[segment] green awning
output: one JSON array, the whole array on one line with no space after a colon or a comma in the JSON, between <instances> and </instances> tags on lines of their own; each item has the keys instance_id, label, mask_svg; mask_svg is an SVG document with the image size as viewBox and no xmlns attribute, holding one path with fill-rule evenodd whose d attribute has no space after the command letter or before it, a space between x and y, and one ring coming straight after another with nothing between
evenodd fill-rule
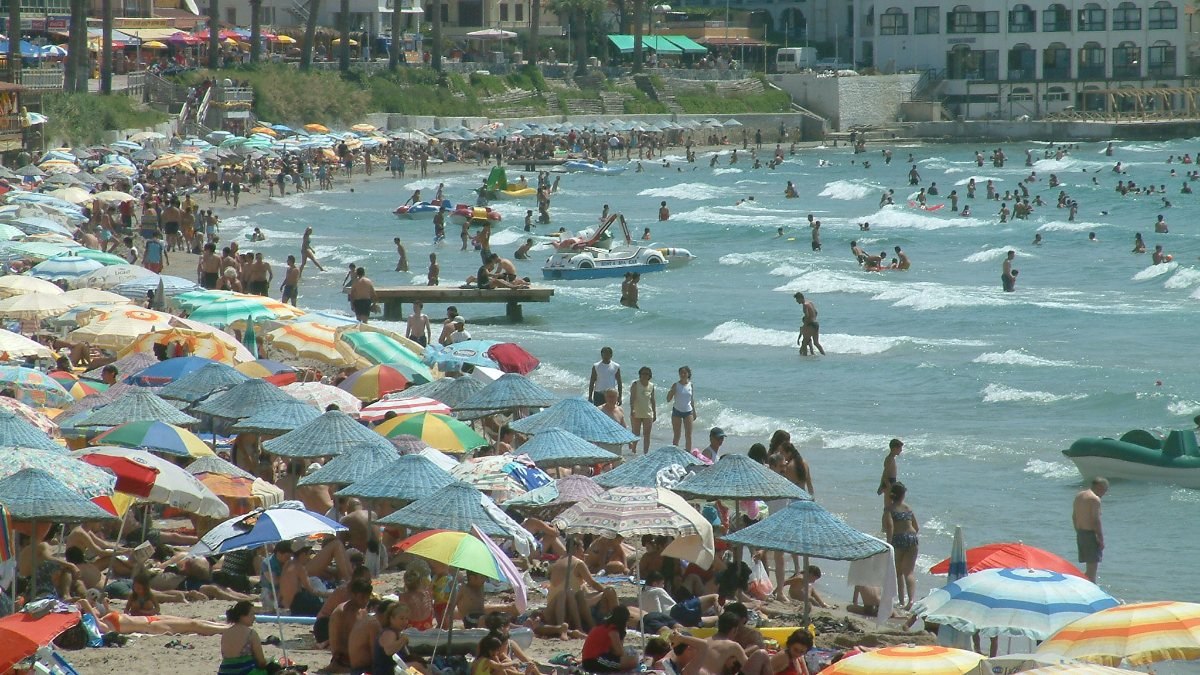
<instances>
[{"instance_id":1,"label":"green awning","mask_svg":"<svg viewBox=\"0 0 1200 675\"><path fill-rule=\"evenodd\" d=\"M634 38L632 35L612 34L608 34L608 40L622 53L632 53L634 50Z\"/></svg>"},{"instance_id":2,"label":"green awning","mask_svg":"<svg viewBox=\"0 0 1200 675\"><path fill-rule=\"evenodd\" d=\"M661 36L665 39L673 43L677 46L686 54L705 54L708 52L707 48L688 37L672 35L670 36Z\"/></svg>"},{"instance_id":3,"label":"green awning","mask_svg":"<svg viewBox=\"0 0 1200 675\"><path fill-rule=\"evenodd\" d=\"M658 54L667 55L678 55L683 53L683 50L678 46L663 36L643 36L644 48L650 48L655 50Z\"/></svg>"}]
</instances>

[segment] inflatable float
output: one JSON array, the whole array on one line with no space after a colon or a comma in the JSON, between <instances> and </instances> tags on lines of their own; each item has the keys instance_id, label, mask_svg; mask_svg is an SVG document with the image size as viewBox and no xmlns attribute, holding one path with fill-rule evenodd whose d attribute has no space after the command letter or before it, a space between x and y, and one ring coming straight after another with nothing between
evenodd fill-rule
<instances>
[{"instance_id":1,"label":"inflatable float","mask_svg":"<svg viewBox=\"0 0 1200 675\"><path fill-rule=\"evenodd\" d=\"M787 638L793 633L798 630L804 630L798 627L758 627L757 629L763 636L766 640L773 640L780 645L786 644ZM700 628L691 628L687 629L690 634L695 637L702 638L710 637L715 634L716 629L711 627L704 627Z\"/></svg>"},{"instance_id":2,"label":"inflatable float","mask_svg":"<svg viewBox=\"0 0 1200 675\"><path fill-rule=\"evenodd\" d=\"M1174 430L1163 438L1144 430L1131 430L1117 439L1087 437L1078 440L1062 453L1073 462L1087 481L1098 476L1176 485L1188 488L1200 488L1200 453L1195 432L1190 430Z\"/></svg>"},{"instance_id":3,"label":"inflatable float","mask_svg":"<svg viewBox=\"0 0 1200 675\"><path fill-rule=\"evenodd\" d=\"M518 184L510 184L505 188L494 192L495 196L502 199L518 199L530 197L535 197L537 194L537 190L529 186L522 187Z\"/></svg>"},{"instance_id":4,"label":"inflatable float","mask_svg":"<svg viewBox=\"0 0 1200 675\"><path fill-rule=\"evenodd\" d=\"M316 621L316 617L281 615L257 614L255 618L257 622L274 624L279 623L283 624L304 625L314 625Z\"/></svg>"},{"instance_id":5,"label":"inflatable float","mask_svg":"<svg viewBox=\"0 0 1200 675\"><path fill-rule=\"evenodd\" d=\"M471 206L464 204L458 204L450 213L450 221L459 226L469 221L473 225L481 225L487 222L498 223L502 220L501 214L489 207Z\"/></svg>"},{"instance_id":6,"label":"inflatable float","mask_svg":"<svg viewBox=\"0 0 1200 675\"><path fill-rule=\"evenodd\" d=\"M475 653L479 642L490 633L487 629L468 629L449 631L435 629L420 631L411 628L403 631L404 636L409 639L408 650L413 654L423 656L431 654L436 646L437 652L462 655ZM523 649L529 649L533 638L533 631L526 627L514 627L509 630L510 638Z\"/></svg>"},{"instance_id":7,"label":"inflatable float","mask_svg":"<svg viewBox=\"0 0 1200 675\"><path fill-rule=\"evenodd\" d=\"M914 200L908 201L908 206L912 208L919 208L931 212L941 210L946 204L921 205Z\"/></svg>"},{"instance_id":8,"label":"inflatable float","mask_svg":"<svg viewBox=\"0 0 1200 675\"><path fill-rule=\"evenodd\" d=\"M394 209L394 214L401 218L413 220L419 219L424 220L432 220L435 214L439 211L440 207L438 203L421 201L413 204L403 205Z\"/></svg>"},{"instance_id":9,"label":"inflatable float","mask_svg":"<svg viewBox=\"0 0 1200 675\"><path fill-rule=\"evenodd\" d=\"M669 268L675 268L685 266L697 257L692 254L686 249L674 247L664 247L656 249L662 254L666 260Z\"/></svg>"},{"instance_id":10,"label":"inflatable float","mask_svg":"<svg viewBox=\"0 0 1200 675\"><path fill-rule=\"evenodd\" d=\"M573 172L587 172L601 174L616 174L625 171L626 167L616 167L607 165L603 162L587 160L577 160L568 160L562 165L565 170Z\"/></svg>"}]
</instances>

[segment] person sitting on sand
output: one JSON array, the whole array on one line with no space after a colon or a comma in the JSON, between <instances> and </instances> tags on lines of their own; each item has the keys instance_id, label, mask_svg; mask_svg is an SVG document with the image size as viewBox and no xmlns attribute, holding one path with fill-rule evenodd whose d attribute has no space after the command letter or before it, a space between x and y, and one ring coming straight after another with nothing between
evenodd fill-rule
<instances>
[{"instance_id":1,"label":"person sitting on sand","mask_svg":"<svg viewBox=\"0 0 1200 675\"><path fill-rule=\"evenodd\" d=\"M221 635L221 661L217 675L251 675L257 672L266 672L269 662L265 656L261 639L253 627L255 616L253 604L248 601L239 601L226 611L226 619L230 625Z\"/></svg>"},{"instance_id":2,"label":"person sitting on sand","mask_svg":"<svg viewBox=\"0 0 1200 675\"><path fill-rule=\"evenodd\" d=\"M717 594L694 596L682 602L677 602L664 587L665 579L661 572L653 572L646 577L646 587L639 596L639 605L643 612L656 612L668 615L675 621L687 627L711 626L715 624L717 616L710 613L719 606Z\"/></svg>"},{"instance_id":3,"label":"person sitting on sand","mask_svg":"<svg viewBox=\"0 0 1200 675\"><path fill-rule=\"evenodd\" d=\"M820 568L815 565L810 565L802 574L794 576L784 581L784 585L788 588L788 597L793 600L803 602L807 599L813 606L820 608L834 608L825 601L814 587L822 575Z\"/></svg>"},{"instance_id":4,"label":"person sitting on sand","mask_svg":"<svg viewBox=\"0 0 1200 675\"><path fill-rule=\"evenodd\" d=\"M612 673L632 670L636 667L638 659L636 655L625 653L623 642L626 634L626 628L630 615L629 608L618 606L600 623L590 630L583 644L581 652L582 669L587 673Z\"/></svg>"},{"instance_id":5,"label":"person sitting on sand","mask_svg":"<svg viewBox=\"0 0 1200 675\"><path fill-rule=\"evenodd\" d=\"M382 622L391 608L399 604L394 601L373 599L368 602L367 611L359 615L350 630L347 649L352 673L372 673L375 644L382 629ZM407 629L407 606L401 605L404 618L404 625Z\"/></svg>"},{"instance_id":6,"label":"person sitting on sand","mask_svg":"<svg viewBox=\"0 0 1200 675\"><path fill-rule=\"evenodd\" d=\"M851 603L846 606L846 611L871 617L875 617L878 613L881 596L881 589L877 587L858 585L854 587Z\"/></svg>"},{"instance_id":7,"label":"person sitting on sand","mask_svg":"<svg viewBox=\"0 0 1200 675\"><path fill-rule=\"evenodd\" d=\"M756 672L751 666L751 654L759 652L758 648L746 649L731 637L732 631L736 629L738 618L727 612L718 617L717 632L711 638L705 639L688 636L676 631L669 636L672 648L685 643L696 653L682 671L682 675L730 675L741 672L749 673ZM765 653L757 659L761 662L766 658Z\"/></svg>"},{"instance_id":8,"label":"person sitting on sand","mask_svg":"<svg viewBox=\"0 0 1200 675\"><path fill-rule=\"evenodd\" d=\"M337 606L330 616L328 633L331 656L330 664L326 667L326 672L343 672L352 668L349 652L350 632L359 619L366 614L366 609L372 593L371 581L358 577L349 584L349 598Z\"/></svg>"},{"instance_id":9,"label":"person sitting on sand","mask_svg":"<svg viewBox=\"0 0 1200 675\"><path fill-rule=\"evenodd\" d=\"M156 616L161 614L161 608L152 596L150 588L150 575L144 571L136 576L132 582L132 590L126 602L125 612L132 616Z\"/></svg>"},{"instance_id":10,"label":"person sitting on sand","mask_svg":"<svg viewBox=\"0 0 1200 675\"><path fill-rule=\"evenodd\" d=\"M603 537L596 537L585 552L584 558L589 570L596 574L621 576L629 574L629 562L634 553L625 543L622 537L611 538ZM617 395L614 389L605 391L606 402Z\"/></svg>"},{"instance_id":11,"label":"person sitting on sand","mask_svg":"<svg viewBox=\"0 0 1200 675\"><path fill-rule=\"evenodd\" d=\"M484 587L486 579L483 575L473 572L467 571L465 584L460 584L456 592L456 608L458 616L462 619L464 628L470 629L480 627L485 617L492 613L510 614L514 616L518 613L514 605L508 604L487 603Z\"/></svg>"},{"instance_id":12,"label":"person sitting on sand","mask_svg":"<svg viewBox=\"0 0 1200 675\"><path fill-rule=\"evenodd\" d=\"M548 569L549 585L546 603L545 621L550 624L566 623L571 628L588 629L620 602L614 588L602 585L593 578L584 561L570 552L551 564ZM577 549L577 543L571 543L570 548Z\"/></svg>"},{"instance_id":13,"label":"person sitting on sand","mask_svg":"<svg viewBox=\"0 0 1200 675\"><path fill-rule=\"evenodd\" d=\"M500 658L500 662L506 673L514 675L541 675L541 671L534 660L527 656L521 647L511 640L511 636L503 615L498 613L494 613L487 616L486 625L489 631L487 637L494 638L500 641L500 648L496 653Z\"/></svg>"},{"instance_id":14,"label":"person sitting on sand","mask_svg":"<svg viewBox=\"0 0 1200 675\"><path fill-rule=\"evenodd\" d=\"M408 606L410 622L413 628L423 631L433 628L437 622L433 612L433 601L430 577L431 572L428 564L420 560L416 560L408 564L404 574L404 592L399 594L398 601Z\"/></svg>"}]
</instances>

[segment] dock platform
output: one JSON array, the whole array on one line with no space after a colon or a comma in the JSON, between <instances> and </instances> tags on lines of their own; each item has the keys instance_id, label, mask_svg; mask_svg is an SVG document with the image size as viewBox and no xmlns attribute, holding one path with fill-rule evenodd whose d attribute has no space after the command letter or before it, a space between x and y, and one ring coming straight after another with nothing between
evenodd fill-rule
<instances>
[{"instance_id":1,"label":"dock platform","mask_svg":"<svg viewBox=\"0 0 1200 675\"><path fill-rule=\"evenodd\" d=\"M536 302L549 302L554 293L554 288L536 286L518 289L487 289L461 288L450 286L399 286L399 287L376 288L376 297L383 306L383 315L385 320L399 321L404 319L403 304L419 301L426 305L443 303L447 305L486 303L505 303L507 318L515 322L520 322L523 318L521 303Z\"/></svg>"}]
</instances>

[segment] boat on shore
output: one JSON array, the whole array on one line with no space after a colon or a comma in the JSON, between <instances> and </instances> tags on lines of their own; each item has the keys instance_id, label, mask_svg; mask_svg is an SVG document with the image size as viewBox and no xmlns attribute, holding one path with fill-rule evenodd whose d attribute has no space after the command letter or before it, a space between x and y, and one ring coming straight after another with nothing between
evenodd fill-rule
<instances>
[{"instance_id":1,"label":"boat on shore","mask_svg":"<svg viewBox=\"0 0 1200 675\"><path fill-rule=\"evenodd\" d=\"M596 160L588 160L576 159L566 161L561 165L564 169L570 172L583 172L608 175L621 173L625 171L627 167L623 166L612 166Z\"/></svg>"},{"instance_id":2,"label":"boat on shore","mask_svg":"<svg viewBox=\"0 0 1200 675\"><path fill-rule=\"evenodd\" d=\"M440 202L428 202L423 201L410 204L401 205L392 212L402 219L415 220L432 220L440 208Z\"/></svg>"},{"instance_id":3,"label":"boat on shore","mask_svg":"<svg viewBox=\"0 0 1200 675\"><path fill-rule=\"evenodd\" d=\"M1200 489L1200 451L1194 430L1173 430L1164 438L1145 430L1131 430L1118 439L1089 437L1076 440L1063 454L1073 462L1086 481L1098 476L1167 484Z\"/></svg>"}]
</instances>

